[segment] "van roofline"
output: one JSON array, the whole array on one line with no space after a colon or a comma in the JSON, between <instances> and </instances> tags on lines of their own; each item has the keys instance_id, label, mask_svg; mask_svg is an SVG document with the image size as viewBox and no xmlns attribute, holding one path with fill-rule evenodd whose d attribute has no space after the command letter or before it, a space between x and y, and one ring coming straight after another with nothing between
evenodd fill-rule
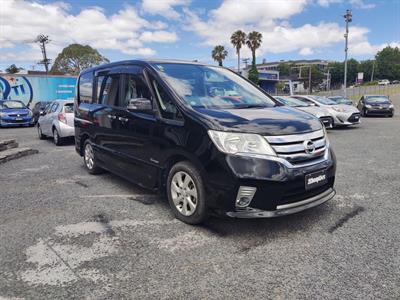
<instances>
[{"instance_id":1,"label":"van roofline","mask_svg":"<svg viewBox=\"0 0 400 300\"><path fill-rule=\"evenodd\" d=\"M208 66L219 67L205 63L194 61L190 61L174 59L143 59L141 60L126 60L109 63L104 64L89 68L82 71L81 71L80 75L84 74L105 68L107 68L121 65L125 65L136 64L150 66L151 64L160 63L166 63L185 64L189 64L205 66Z\"/></svg>"}]
</instances>

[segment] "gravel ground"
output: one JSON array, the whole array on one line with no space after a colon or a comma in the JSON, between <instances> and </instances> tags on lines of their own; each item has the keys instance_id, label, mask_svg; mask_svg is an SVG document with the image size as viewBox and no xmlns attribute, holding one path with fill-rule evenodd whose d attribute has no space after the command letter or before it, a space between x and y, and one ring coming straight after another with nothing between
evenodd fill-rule
<instances>
[{"instance_id":1,"label":"gravel ground","mask_svg":"<svg viewBox=\"0 0 400 300\"><path fill-rule=\"evenodd\" d=\"M400 113L393 118L367 118L358 127L329 131L329 137L338 158L337 183L337 196L328 203L299 214L273 219L244 220L211 218L206 225L195 227L183 224L173 218L166 200L109 173L91 177L85 170L81 158L76 154L72 143L56 148L51 141L38 141L34 128L0 129L0 139L16 137L21 147L32 147L38 149L40 153L1 164L0 170L0 299L58 299L62 298L93 299L157 298L214 299L232 298L295 299L400 299ZM400 95L395 100L395 104L400 110Z\"/></svg>"}]
</instances>

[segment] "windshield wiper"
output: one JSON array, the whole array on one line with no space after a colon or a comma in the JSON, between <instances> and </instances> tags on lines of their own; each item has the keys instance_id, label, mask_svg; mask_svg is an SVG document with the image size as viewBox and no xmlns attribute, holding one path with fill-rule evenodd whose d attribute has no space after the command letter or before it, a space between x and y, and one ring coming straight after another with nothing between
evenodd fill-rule
<instances>
[{"instance_id":1,"label":"windshield wiper","mask_svg":"<svg viewBox=\"0 0 400 300\"><path fill-rule=\"evenodd\" d=\"M238 107L234 107L237 109L241 109L254 108L264 108L269 107L264 105L249 104L247 105L243 105Z\"/></svg>"}]
</instances>

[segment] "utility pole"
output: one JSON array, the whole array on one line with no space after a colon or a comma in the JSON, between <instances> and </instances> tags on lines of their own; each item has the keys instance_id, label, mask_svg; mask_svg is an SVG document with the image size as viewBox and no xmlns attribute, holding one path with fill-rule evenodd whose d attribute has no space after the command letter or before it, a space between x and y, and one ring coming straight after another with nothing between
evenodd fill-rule
<instances>
[{"instance_id":1,"label":"utility pole","mask_svg":"<svg viewBox=\"0 0 400 300\"><path fill-rule=\"evenodd\" d=\"M309 79L308 77L309 81L309 85L308 90L309 88L309 93L308 93L310 96L311 92L311 77L312 71L311 73L312 67L313 66L309 65Z\"/></svg>"},{"instance_id":2,"label":"utility pole","mask_svg":"<svg viewBox=\"0 0 400 300\"><path fill-rule=\"evenodd\" d=\"M326 86L326 90L328 91L330 90L331 78L330 69L328 66L327 70L328 69L327 73Z\"/></svg>"},{"instance_id":3,"label":"utility pole","mask_svg":"<svg viewBox=\"0 0 400 300\"><path fill-rule=\"evenodd\" d=\"M47 74L49 70L50 59L47 58L46 49L46 43L47 45L50 41L48 36L46 35L41 34L39 35L38 35L35 41L35 42L39 43L42 52L43 58L44 59L37 64L42 64L45 66L46 74Z\"/></svg>"},{"instance_id":4,"label":"utility pole","mask_svg":"<svg viewBox=\"0 0 400 300\"><path fill-rule=\"evenodd\" d=\"M352 22L352 14L351 10L346 10L346 14L344 16L346 24L346 32L344 36L345 38L345 56L344 75L344 97L347 97L347 65L348 47L348 33L349 31L348 26L349 22Z\"/></svg>"},{"instance_id":5,"label":"utility pole","mask_svg":"<svg viewBox=\"0 0 400 300\"><path fill-rule=\"evenodd\" d=\"M374 76L375 62L375 60L373 60L373 63L371 75L371 80L370 80L372 83Z\"/></svg>"}]
</instances>

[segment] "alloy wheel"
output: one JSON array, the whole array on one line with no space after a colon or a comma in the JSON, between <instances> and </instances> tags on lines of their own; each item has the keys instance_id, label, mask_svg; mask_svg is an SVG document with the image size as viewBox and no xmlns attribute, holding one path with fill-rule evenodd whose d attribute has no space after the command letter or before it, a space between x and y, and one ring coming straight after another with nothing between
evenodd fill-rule
<instances>
[{"instance_id":1,"label":"alloy wheel","mask_svg":"<svg viewBox=\"0 0 400 300\"><path fill-rule=\"evenodd\" d=\"M85 147L84 154L84 160L86 165L89 170L93 169L94 163L94 155L92 146L88 143L87 143Z\"/></svg>"},{"instance_id":2,"label":"alloy wheel","mask_svg":"<svg viewBox=\"0 0 400 300\"><path fill-rule=\"evenodd\" d=\"M183 171L178 171L173 177L171 181L171 194L173 202L176 208L182 215L187 216L191 216L196 210L198 202L198 195L196 186L193 180L189 174Z\"/></svg>"}]
</instances>

